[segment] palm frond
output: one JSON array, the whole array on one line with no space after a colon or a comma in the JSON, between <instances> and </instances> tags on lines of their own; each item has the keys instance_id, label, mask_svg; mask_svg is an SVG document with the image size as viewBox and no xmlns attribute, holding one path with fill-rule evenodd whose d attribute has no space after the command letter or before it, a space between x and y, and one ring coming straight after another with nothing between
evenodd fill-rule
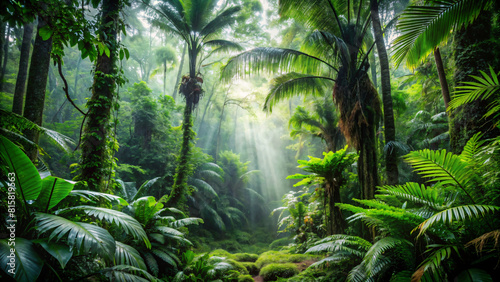
<instances>
[{"instance_id":1,"label":"palm frond","mask_svg":"<svg viewBox=\"0 0 500 282\"><path fill-rule=\"evenodd\" d=\"M202 30L200 32L200 36L205 37L215 32L219 32L219 31L233 23L234 23L235 19L235 14L239 12L242 8L239 6L234 6L227 9L222 12L215 18L204 26Z\"/></svg>"},{"instance_id":2,"label":"palm frond","mask_svg":"<svg viewBox=\"0 0 500 282\"><path fill-rule=\"evenodd\" d=\"M301 72L313 75L318 74L326 67L334 68L331 65L321 59L296 50L265 47L260 47L242 53L230 59L224 68L220 78L227 82L235 78L244 78L253 75L258 75L262 73L267 73L271 74L278 73Z\"/></svg>"},{"instance_id":3,"label":"palm frond","mask_svg":"<svg viewBox=\"0 0 500 282\"><path fill-rule=\"evenodd\" d=\"M479 219L483 217L488 213L492 213L500 209L500 207L496 206L488 205L465 205L463 206L453 207L443 211L435 214L431 217L420 224L416 229L420 229L418 236L420 236L425 233L427 229L437 224L442 224L456 222L462 222L468 219Z\"/></svg>"},{"instance_id":4,"label":"palm frond","mask_svg":"<svg viewBox=\"0 0 500 282\"><path fill-rule=\"evenodd\" d=\"M171 255L168 254L162 250L154 248L151 252L163 261L172 266L175 268L177 268L177 264L175 260L173 259Z\"/></svg>"},{"instance_id":5,"label":"palm frond","mask_svg":"<svg viewBox=\"0 0 500 282\"><path fill-rule=\"evenodd\" d=\"M145 262L150 271L152 272L154 276L158 276L159 272L159 268L158 264L156 260L150 252L143 252L142 254L145 260Z\"/></svg>"},{"instance_id":6,"label":"palm frond","mask_svg":"<svg viewBox=\"0 0 500 282\"><path fill-rule=\"evenodd\" d=\"M429 6L409 6L400 17L397 27L401 34L394 42L394 57L397 66L406 58L406 63L409 68L414 68L433 51L440 44L448 39L452 33L449 31L455 30L467 25L476 19L488 1L486 0L445 0L441 1L434 1L435 5Z\"/></svg>"},{"instance_id":7,"label":"palm frond","mask_svg":"<svg viewBox=\"0 0 500 282\"><path fill-rule=\"evenodd\" d=\"M110 281L120 281L129 282L142 281L146 282L151 281L161 281L150 274L146 271L142 269L133 266L127 265L117 265L112 267L106 268L98 272L105 274ZM147 277L145 278L142 277Z\"/></svg>"},{"instance_id":8,"label":"palm frond","mask_svg":"<svg viewBox=\"0 0 500 282\"><path fill-rule=\"evenodd\" d=\"M294 72L290 72L272 79L269 93L266 97L264 105L264 110L268 110L272 113L272 108L277 102L297 96L301 95L310 95L320 97L325 96L325 90L329 89L333 86L334 80L333 78L322 76L313 76Z\"/></svg>"},{"instance_id":9,"label":"palm frond","mask_svg":"<svg viewBox=\"0 0 500 282\"><path fill-rule=\"evenodd\" d=\"M184 227L190 225L194 225L203 224L204 222L201 218L189 217L190 218L185 218L173 221L171 224L171 226L175 228L179 228Z\"/></svg>"},{"instance_id":10,"label":"palm frond","mask_svg":"<svg viewBox=\"0 0 500 282\"><path fill-rule=\"evenodd\" d=\"M428 250L426 252L431 254L422 262L417 270L413 274L410 281L420 281L426 272L430 270L436 274L444 271L440 266L443 261L449 258L454 252L458 254L458 247L451 245L444 246L440 245L430 245ZM442 275L438 275L442 277Z\"/></svg>"},{"instance_id":11,"label":"palm frond","mask_svg":"<svg viewBox=\"0 0 500 282\"><path fill-rule=\"evenodd\" d=\"M196 192L200 192L210 196L213 198L217 198L218 196L217 192L214 189L210 184L203 180L199 179L193 179L189 181L191 185L195 187L198 191Z\"/></svg>"},{"instance_id":12,"label":"palm frond","mask_svg":"<svg viewBox=\"0 0 500 282\"><path fill-rule=\"evenodd\" d=\"M146 265L143 260L138 251L134 248L128 245L118 241L116 241L115 260L115 264L118 265L130 265L147 271Z\"/></svg>"},{"instance_id":13,"label":"palm frond","mask_svg":"<svg viewBox=\"0 0 500 282\"><path fill-rule=\"evenodd\" d=\"M470 103L476 100L485 100L494 95L499 91L500 85L498 77L500 73L495 73L492 67L490 65L490 75L480 70L482 77L478 76L471 76L477 81L466 82L462 82L463 85L455 87L458 89L454 93L453 99L450 102L448 110L455 109L465 104Z\"/></svg>"},{"instance_id":14,"label":"palm frond","mask_svg":"<svg viewBox=\"0 0 500 282\"><path fill-rule=\"evenodd\" d=\"M146 233L139 222L134 218L122 212L110 209L100 207L86 206L77 206L59 210L58 211L59 214L71 211L78 211L80 210L86 213L87 215L96 217L100 220L105 220L112 224L114 224L122 230L127 234L132 235L134 238L143 240L147 248L151 248L151 243L150 243Z\"/></svg>"},{"instance_id":15,"label":"palm frond","mask_svg":"<svg viewBox=\"0 0 500 282\"><path fill-rule=\"evenodd\" d=\"M89 253L98 254L103 257L111 260L116 248L115 241L108 231L98 226L86 223L76 222L54 215L41 213L35 213L35 217L37 221L37 229L41 234L52 230L48 240L54 239L58 241L66 237L67 242L71 248L83 253Z\"/></svg>"},{"instance_id":16,"label":"palm frond","mask_svg":"<svg viewBox=\"0 0 500 282\"><path fill-rule=\"evenodd\" d=\"M97 201L102 199L107 201L111 203L115 203L123 206L127 206L129 204L124 199L118 196L109 194L103 193L87 190L72 190L69 195L71 196L75 196L82 197L87 200L92 201Z\"/></svg>"},{"instance_id":17,"label":"palm frond","mask_svg":"<svg viewBox=\"0 0 500 282\"><path fill-rule=\"evenodd\" d=\"M152 179L151 179L144 182L133 196L132 201L134 201L140 197L148 191L155 183L161 179L161 177L157 177Z\"/></svg>"}]
</instances>

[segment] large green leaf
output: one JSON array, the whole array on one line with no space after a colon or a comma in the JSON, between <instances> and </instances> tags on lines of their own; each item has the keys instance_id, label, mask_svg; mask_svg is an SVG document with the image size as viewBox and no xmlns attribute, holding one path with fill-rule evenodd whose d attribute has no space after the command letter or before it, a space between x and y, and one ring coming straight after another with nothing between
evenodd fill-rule
<instances>
[{"instance_id":1,"label":"large green leaf","mask_svg":"<svg viewBox=\"0 0 500 282\"><path fill-rule=\"evenodd\" d=\"M37 230L41 233L52 231L49 236L49 240L55 239L57 242L66 237L67 243L72 249L82 253L87 253L98 254L105 258L112 260L116 247L114 238L110 235L108 231L98 226L86 223L76 222L54 215L42 213L35 213L37 222Z\"/></svg>"},{"instance_id":2,"label":"large green leaf","mask_svg":"<svg viewBox=\"0 0 500 282\"><path fill-rule=\"evenodd\" d=\"M27 201L36 200L41 190L41 179L37 170L25 153L10 141L4 137L0 135L0 155L3 163L7 165L10 172L15 174L15 179L16 191L20 194L22 201Z\"/></svg>"},{"instance_id":3,"label":"large green leaf","mask_svg":"<svg viewBox=\"0 0 500 282\"><path fill-rule=\"evenodd\" d=\"M0 259L1 269L6 272L9 276L13 276L16 281L25 281L29 282L36 281L43 267L43 261L38 254L31 241L23 238L17 237L15 241L15 246L10 246L7 239L0 240ZM10 250L14 250L15 259L13 260L9 257L11 254ZM14 275L10 272L11 266L14 266ZM15 265L9 265L13 261Z\"/></svg>"},{"instance_id":4,"label":"large green leaf","mask_svg":"<svg viewBox=\"0 0 500 282\"><path fill-rule=\"evenodd\" d=\"M134 210L135 217L138 221L144 225L147 225L150 220L155 216L155 214L163 208L163 204L156 201L154 197L150 196L146 196L148 197L143 197L136 200L132 203Z\"/></svg>"},{"instance_id":5,"label":"large green leaf","mask_svg":"<svg viewBox=\"0 0 500 282\"><path fill-rule=\"evenodd\" d=\"M40 245L51 255L56 259L57 259L60 264L62 269L64 269L66 265L72 257L73 256L73 252L68 245L60 244L53 242L48 241L48 239L44 238L42 239L38 239L33 241L34 243L38 243Z\"/></svg>"},{"instance_id":6,"label":"large green leaf","mask_svg":"<svg viewBox=\"0 0 500 282\"><path fill-rule=\"evenodd\" d=\"M106 274L110 281L120 281L133 282L142 281L146 282L151 281L161 281L150 274L146 271L142 269L133 266L127 265L117 265L112 267L106 268L98 272ZM146 277L147 279L142 278Z\"/></svg>"},{"instance_id":7,"label":"large green leaf","mask_svg":"<svg viewBox=\"0 0 500 282\"><path fill-rule=\"evenodd\" d=\"M50 209L57 205L60 201L67 197L74 187L74 183L63 179L51 176L48 176L42 180L42 189L37 199L36 204L39 210L46 212Z\"/></svg>"},{"instance_id":8,"label":"large green leaf","mask_svg":"<svg viewBox=\"0 0 500 282\"><path fill-rule=\"evenodd\" d=\"M113 224L115 224L123 231L127 234L132 235L134 238L143 240L147 248L151 248L151 244L144 230L139 222L134 218L122 212L110 209L100 207L86 206L77 206L58 211L61 213L64 213L70 211L81 210L90 216L94 216L101 220L105 220Z\"/></svg>"},{"instance_id":9,"label":"large green leaf","mask_svg":"<svg viewBox=\"0 0 500 282\"><path fill-rule=\"evenodd\" d=\"M120 265L129 265L140 268L140 269L147 270L146 266L143 259L142 258L139 253L136 249L126 244L116 241L115 262L115 264Z\"/></svg>"}]
</instances>

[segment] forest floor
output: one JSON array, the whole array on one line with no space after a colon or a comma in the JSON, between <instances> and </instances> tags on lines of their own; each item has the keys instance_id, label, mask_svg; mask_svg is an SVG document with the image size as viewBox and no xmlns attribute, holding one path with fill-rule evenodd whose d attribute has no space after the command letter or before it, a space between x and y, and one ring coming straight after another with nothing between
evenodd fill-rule
<instances>
[{"instance_id":1,"label":"forest floor","mask_svg":"<svg viewBox=\"0 0 500 282\"><path fill-rule=\"evenodd\" d=\"M295 263L297 266L300 272L304 271L306 269L312 264L317 261L316 260L312 260L307 260L300 262ZM259 275L255 276L253 276L254 281L259 282L264 282L263 277Z\"/></svg>"}]
</instances>

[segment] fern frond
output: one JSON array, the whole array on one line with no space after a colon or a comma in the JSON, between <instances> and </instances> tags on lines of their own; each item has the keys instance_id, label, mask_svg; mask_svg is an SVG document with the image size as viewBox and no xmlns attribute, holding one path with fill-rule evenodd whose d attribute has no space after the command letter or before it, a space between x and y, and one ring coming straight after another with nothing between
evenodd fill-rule
<instances>
[{"instance_id":1,"label":"fern frond","mask_svg":"<svg viewBox=\"0 0 500 282\"><path fill-rule=\"evenodd\" d=\"M411 152L404 157L406 161L412 165L417 172L426 178L430 178L429 181L438 182L442 185L450 185L458 187L463 191L468 194L467 189L467 185L472 179L471 175L473 172L467 168L467 163L463 162L459 156L445 150L435 151L427 149L416 151Z\"/></svg>"},{"instance_id":2,"label":"fern frond","mask_svg":"<svg viewBox=\"0 0 500 282\"><path fill-rule=\"evenodd\" d=\"M418 185L420 184L412 182L408 182L403 185L392 186L386 185L379 187L379 192L387 194L396 196L410 201L416 203L425 205L433 208L439 210L445 209L451 206L452 202L448 202L446 198L441 196L441 189L425 186L424 184Z\"/></svg>"},{"instance_id":3,"label":"fern frond","mask_svg":"<svg viewBox=\"0 0 500 282\"><path fill-rule=\"evenodd\" d=\"M463 206L453 207L443 211L437 213L428 219L423 222L419 225L413 230L420 229L418 236L420 236L429 228L439 223L443 224L447 223L450 224L453 222L462 222L468 219L479 219L483 217L488 213L492 213L500 209L500 207L496 206L488 205L465 205Z\"/></svg>"}]
</instances>

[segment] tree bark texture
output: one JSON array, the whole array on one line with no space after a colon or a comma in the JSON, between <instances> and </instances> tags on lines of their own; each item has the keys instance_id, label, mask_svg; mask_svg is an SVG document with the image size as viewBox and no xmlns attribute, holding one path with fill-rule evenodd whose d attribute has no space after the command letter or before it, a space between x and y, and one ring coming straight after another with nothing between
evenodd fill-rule
<instances>
[{"instance_id":1,"label":"tree bark texture","mask_svg":"<svg viewBox=\"0 0 500 282\"><path fill-rule=\"evenodd\" d=\"M341 210L335 204L341 202L340 193L340 189L341 185L340 185L333 180L328 180L325 184L328 200L329 210L329 222L328 235L340 234L344 233L345 222L342 216Z\"/></svg>"},{"instance_id":2,"label":"tree bark texture","mask_svg":"<svg viewBox=\"0 0 500 282\"><path fill-rule=\"evenodd\" d=\"M31 58L28 80L26 88L26 100L24 108L24 117L38 125L42 126L42 122L46 89L48 74L50 63L50 58L52 47L52 37L44 41L38 33L40 29L48 24L41 18L39 17L36 37ZM39 137L39 132L35 130L29 130L24 133L26 138L38 145ZM33 161L37 159L38 153L38 149L36 147L26 150L28 156Z\"/></svg>"},{"instance_id":3,"label":"tree bark texture","mask_svg":"<svg viewBox=\"0 0 500 282\"><path fill-rule=\"evenodd\" d=\"M370 0L372 22L380 64L381 72L381 83L384 114L384 133L386 146L395 141L395 127L391 91L390 72L389 63L379 16L378 4L378 0ZM397 162L397 153L394 146L389 146L385 158L387 178L387 183L390 185L397 185L399 176Z\"/></svg>"},{"instance_id":4,"label":"tree bark texture","mask_svg":"<svg viewBox=\"0 0 500 282\"><path fill-rule=\"evenodd\" d=\"M17 114L22 115L23 109L24 97L26 86L26 82L28 71L29 58L31 46L31 41L33 33L33 23L27 23L24 27L22 45L21 43L21 48L19 66L14 95L13 102L13 106L12 111Z\"/></svg>"},{"instance_id":5,"label":"tree bark texture","mask_svg":"<svg viewBox=\"0 0 500 282\"><path fill-rule=\"evenodd\" d=\"M179 90L179 83L182 76L182 72L185 58L187 48L187 44L185 44L183 48L183 52L181 58L179 69L175 84L174 85L174 89L172 95L173 98L176 99L176 96Z\"/></svg>"},{"instance_id":6,"label":"tree bark texture","mask_svg":"<svg viewBox=\"0 0 500 282\"><path fill-rule=\"evenodd\" d=\"M7 32L4 44L2 45L3 49L3 57L2 68L0 78L0 92L3 92L4 90L4 85L5 85L4 81L8 59L9 44L10 32L11 29L10 26L7 28Z\"/></svg>"},{"instance_id":7,"label":"tree bark texture","mask_svg":"<svg viewBox=\"0 0 500 282\"><path fill-rule=\"evenodd\" d=\"M448 85L444 68L444 66L439 48L434 49L434 57L440 83L441 87L441 90L446 109L448 109L449 103L451 101L449 89Z\"/></svg>"},{"instance_id":8,"label":"tree bark texture","mask_svg":"<svg viewBox=\"0 0 500 282\"><path fill-rule=\"evenodd\" d=\"M105 178L111 173L112 167L112 149L109 145L109 121L114 98L115 98L116 84L115 77L118 73L116 68L117 36L117 31L116 27L119 15L119 0L104 0L102 6L101 32L106 36L106 44L110 50L110 54L109 58L105 53L98 55L95 65L94 82L92 88L92 95L87 104L88 109L87 118L82 142L81 173L79 180L86 181L90 190L102 192L106 190Z\"/></svg>"}]
</instances>

